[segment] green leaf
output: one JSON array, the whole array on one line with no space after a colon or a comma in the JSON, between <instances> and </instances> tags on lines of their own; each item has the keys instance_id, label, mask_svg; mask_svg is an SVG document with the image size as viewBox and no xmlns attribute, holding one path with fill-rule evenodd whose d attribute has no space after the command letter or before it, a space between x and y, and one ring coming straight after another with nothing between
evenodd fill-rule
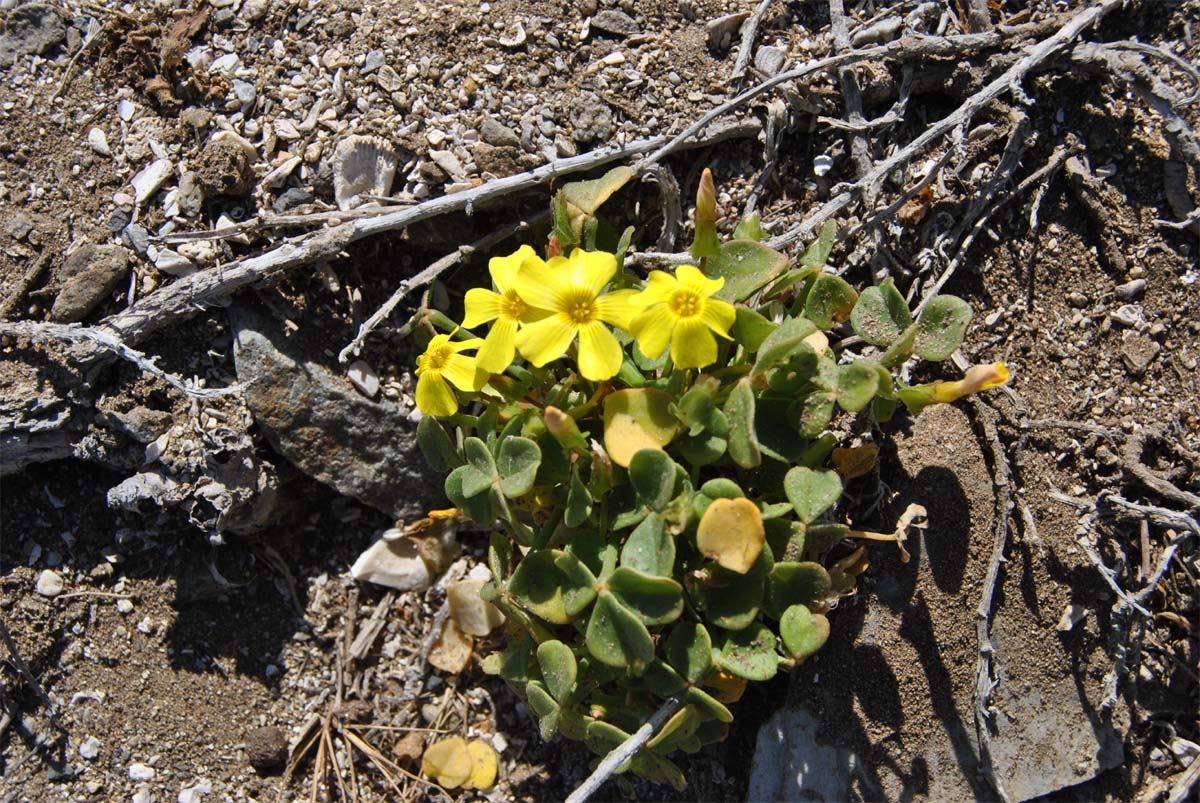
<instances>
[{"instance_id":1,"label":"green leaf","mask_svg":"<svg viewBox=\"0 0 1200 803\"><path fill-rule=\"evenodd\" d=\"M731 336L749 353L757 352L766 338L776 329L777 325L769 320L758 312L744 305L738 304L736 308L736 316L735 323L731 331Z\"/></svg>"},{"instance_id":2,"label":"green leaf","mask_svg":"<svg viewBox=\"0 0 1200 803\"><path fill-rule=\"evenodd\" d=\"M462 510L469 519L478 524L485 526L489 525L496 519L490 494L481 492L466 494L464 486L469 478L473 489L478 487L477 477L478 473L472 466L464 465L453 470L447 477L444 484L444 489L447 496L456 507ZM490 482L485 485L485 491L490 489Z\"/></svg>"},{"instance_id":3,"label":"green leaf","mask_svg":"<svg viewBox=\"0 0 1200 803\"><path fill-rule=\"evenodd\" d=\"M629 476L637 497L638 504L661 512L670 500L675 486L677 466L671 458L661 449L643 449L634 454L629 466Z\"/></svg>"},{"instance_id":4,"label":"green leaf","mask_svg":"<svg viewBox=\"0 0 1200 803\"><path fill-rule=\"evenodd\" d=\"M713 422L705 432L695 437L685 435L676 441L676 447L683 459L693 466L700 467L716 463L725 453L727 448L728 420L721 410L714 410L713 415Z\"/></svg>"},{"instance_id":5,"label":"green leaf","mask_svg":"<svg viewBox=\"0 0 1200 803\"><path fill-rule=\"evenodd\" d=\"M804 551L806 555L814 557L821 555L835 544L847 537L850 528L846 525L839 523L831 523L829 524L815 524L809 525L805 534Z\"/></svg>"},{"instance_id":6,"label":"green leaf","mask_svg":"<svg viewBox=\"0 0 1200 803\"><path fill-rule=\"evenodd\" d=\"M565 552L555 552L554 566L562 573L564 580L562 587L562 601L563 607L568 616L574 617L580 614L595 599L597 579L587 566L573 554Z\"/></svg>"},{"instance_id":7,"label":"green leaf","mask_svg":"<svg viewBox=\"0 0 1200 803\"><path fill-rule=\"evenodd\" d=\"M815 602L823 599L829 595L831 587L831 581L828 573L823 566L815 562L776 562L767 578L764 610L771 617L778 618L792 605Z\"/></svg>"},{"instance_id":8,"label":"green leaf","mask_svg":"<svg viewBox=\"0 0 1200 803\"><path fill-rule=\"evenodd\" d=\"M702 624L691 622L681 622L672 629L666 643L666 658L670 665L674 668L691 684L699 684L709 673L713 667L712 641L708 632Z\"/></svg>"},{"instance_id":9,"label":"green leaf","mask_svg":"<svg viewBox=\"0 0 1200 803\"><path fill-rule=\"evenodd\" d=\"M727 630L739 630L750 625L758 615L765 591L765 580L774 561L769 548L765 546L755 562L744 575L716 565L708 565L709 580L699 586L697 596L705 612L705 621Z\"/></svg>"},{"instance_id":10,"label":"green leaf","mask_svg":"<svg viewBox=\"0 0 1200 803\"><path fill-rule=\"evenodd\" d=\"M588 529L574 533L569 542L565 547L565 551L580 560L594 576L601 576L604 560L604 552L614 548L607 544L602 536L596 530Z\"/></svg>"},{"instance_id":11,"label":"green leaf","mask_svg":"<svg viewBox=\"0 0 1200 803\"><path fill-rule=\"evenodd\" d=\"M778 658L775 651L776 639L774 633L760 622L755 622L750 626L738 631L723 633L716 655L716 662L719 667L732 674L754 681L765 681L774 676L778 667Z\"/></svg>"},{"instance_id":12,"label":"green leaf","mask_svg":"<svg viewBox=\"0 0 1200 803\"><path fill-rule=\"evenodd\" d=\"M815 653L827 640L829 633L829 622L823 614L814 614L803 604L790 606L781 617L779 627L785 650L798 663Z\"/></svg>"},{"instance_id":13,"label":"green leaf","mask_svg":"<svg viewBox=\"0 0 1200 803\"><path fill-rule=\"evenodd\" d=\"M564 185L561 191L565 201L588 215L595 215L602 204L635 176L634 171L626 166L618 166L605 173L602 177L592 180L572 182Z\"/></svg>"},{"instance_id":14,"label":"green leaf","mask_svg":"<svg viewBox=\"0 0 1200 803\"><path fill-rule=\"evenodd\" d=\"M814 322L802 317L786 318L782 324L764 339L758 351L758 356L752 371L752 375L761 375L776 364L785 360L795 351L805 345L803 340L819 330Z\"/></svg>"},{"instance_id":15,"label":"green leaf","mask_svg":"<svg viewBox=\"0 0 1200 803\"><path fill-rule=\"evenodd\" d=\"M576 685L578 668L574 654L566 644L556 639L541 643L537 649L537 657L545 683L550 692L559 703L565 702L574 690Z\"/></svg>"},{"instance_id":16,"label":"green leaf","mask_svg":"<svg viewBox=\"0 0 1200 803\"><path fill-rule=\"evenodd\" d=\"M598 596L588 621L585 640L590 653L598 662L615 667L629 667L635 674L654 658L654 644L649 632L637 614L625 607L608 592Z\"/></svg>"},{"instance_id":17,"label":"green leaf","mask_svg":"<svg viewBox=\"0 0 1200 803\"><path fill-rule=\"evenodd\" d=\"M628 467L634 455L643 448L664 448L674 437L681 425L670 410L674 399L669 393L654 388L632 388L611 393L604 398L604 446L613 462L622 467Z\"/></svg>"},{"instance_id":18,"label":"green leaf","mask_svg":"<svg viewBox=\"0 0 1200 803\"><path fill-rule=\"evenodd\" d=\"M541 682L534 680L527 683L525 687L525 695L530 709L538 718L540 734L545 741L551 740L557 730L560 708Z\"/></svg>"},{"instance_id":19,"label":"green leaf","mask_svg":"<svg viewBox=\"0 0 1200 803\"><path fill-rule=\"evenodd\" d=\"M873 399L878 388L879 376L875 364L864 361L859 361L838 366L837 380L838 384L837 403L847 412L859 412Z\"/></svg>"},{"instance_id":20,"label":"green leaf","mask_svg":"<svg viewBox=\"0 0 1200 803\"><path fill-rule=\"evenodd\" d=\"M729 499L744 498L745 494L739 486L733 480L723 477L718 477L707 481L699 488L700 493L712 499L724 498Z\"/></svg>"},{"instance_id":21,"label":"green leaf","mask_svg":"<svg viewBox=\"0 0 1200 803\"><path fill-rule=\"evenodd\" d=\"M512 557L512 542L501 533L493 531L489 537L488 560L488 566L496 582L502 583L508 578Z\"/></svg>"},{"instance_id":22,"label":"green leaf","mask_svg":"<svg viewBox=\"0 0 1200 803\"><path fill-rule=\"evenodd\" d=\"M531 551L524 556L509 582L509 591L522 607L539 617L554 624L566 624L572 620L566 609L563 600L563 588L569 581L555 564L556 550L543 549Z\"/></svg>"},{"instance_id":23,"label":"green leaf","mask_svg":"<svg viewBox=\"0 0 1200 803\"><path fill-rule=\"evenodd\" d=\"M756 437L763 454L785 463L793 463L799 458L807 444L806 439L800 437L797 429L791 419L791 400L761 396L757 401L755 416Z\"/></svg>"},{"instance_id":24,"label":"green leaf","mask_svg":"<svg viewBox=\"0 0 1200 803\"><path fill-rule=\"evenodd\" d=\"M571 481L564 511L564 523L569 527L578 527L586 521L592 512L592 498L587 488L580 478L577 466L571 473Z\"/></svg>"},{"instance_id":25,"label":"green leaf","mask_svg":"<svg viewBox=\"0 0 1200 803\"><path fill-rule=\"evenodd\" d=\"M675 538L666 532L662 518L657 514L650 514L631 533L621 550L620 559L621 566L636 570L649 575L670 577L673 570L676 552Z\"/></svg>"},{"instance_id":26,"label":"green leaf","mask_svg":"<svg viewBox=\"0 0 1200 803\"><path fill-rule=\"evenodd\" d=\"M434 471L441 472L448 471L462 464L462 459L459 455L454 443L440 422L432 416L424 416L418 424L416 436L418 445L424 457Z\"/></svg>"},{"instance_id":27,"label":"green leaf","mask_svg":"<svg viewBox=\"0 0 1200 803\"><path fill-rule=\"evenodd\" d=\"M823 330L828 330L838 321L844 320L850 315L859 294L844 280L832 274L822 273L816 277L805 301L804 316Z\"/></svg>"},{"instance_id":28,"label":"green leaf","mask_svg":"<svg viewBox=\"0 0 1200 803\"><path fill-rule=\"evenodd\" d=\"M668 759L654 753L646 752L639 752L632 757L630 764L631 771L655 783L667 784L677 791L682 792L687 787L686 778L676 765Z\"/></svg>"},{"instance_id":29,"label":"green leaf","mask_svg":"<svg viewBox=\"0 0 1200 803\"><path fill-rule=\"evenodd\" d=\"M947 360L961 344L972 315L972 310L966 302L954 296L935 296L926 306L917 321L917 332L912 351L924 359L932 361Z\"/></svg>"},{"instance_id":30,"label":"green leaf","mask_svg":"<svg viewBox=\"0 0 1200 803\"><path fill-rule=\"evenodd\" d=\"M704 691L696 687L692 687L687 690L686 695L688 702L705 711L719 722L728 723L733 722L733 716L726 706Z\"/></svg>"},{"instance_id":31,"label":"green leaf","mask_svg":"<svg viewBox=\"0 0 1200 803\"><path fill-rule=\"evenodd\" d=\"M762 241L767 239L767 234L763 230L761 226L761 219L759 213L754 212L741 219L735 228L733 235L733 239L744 239L756 241Z\"/></svg>"},{"instance_id":32,"label":"green leaf","mask_svg":"<svg viewBox=\"0 0 1200 803\"><path fill-rule=\"evenodd\" d=\"M717 412L716 405L716 396L721 383L713 377L707 376L698 380L680 399L674 410L676 416L683 425L689 428L688 435L697 436L707 428Z\"/></svg>"},{"instance_id":33,"label":"green leaf","mask_svg":"<svg viewBox=\"0 0 1200 803\"><path fill-rule=\"evenodd\" d=\"M869 287L861 294L851 314L851 322L856 334L869 343L878 346L887 346L899 339L904 332L912 323L912 317L905 299L895 287L893 279L889 277L876 287Z\"/></svg>"},{"instance_id":34,"label":"green leaf","mask_svg":"<svg viewBox=\"0 0 1200 803\"><path fill-rule=\"evenodd\" d=\"M826 264L833 247L836 233L836 222L830 218L822 226L817 239L812 242L799 258L798 263L804 267L822 267Z\"/></svg>"},{"instance_id":35,"label":"green leaf","mask_svg":"<svg viewBox=\"0 0 1200 803\"><path fill-rule=\"evenodd\" d=\"M611 724L602 720L593 720L587 724L585 742L589 749L598 755L604 756L621 745L629 738L630 734Z\"/></svg>"},{"instance_id":36,"label":"green leaf","mask_svg":"<svg viewBox=\"0 0 1200 803\"><path fill-rule=\"evenodd\" d=\"M665 755L677 748L679 742L694 733L702 718L696 706L686 705L669 718L655 735L646 743L646 748Z\"/></svg>"},{"instance_id":37,"label":"green leaf","mask_svg":"<svg viewBox=\"0 0 1200 803\"><path fill-rule=\"evenodd\" d=\"M749 377L743 377L735 386L725 404L724 412L729 424L728 451L731 458L740 467L749 469L758 466L761 462L761 455L758 445L754 426L755 400Z\"/></svg>"},{"instance_id":38,"label":"green leaf","mask_svg":"<svg viewBox=\"0 0 1200 803\"><path fill-rule=\"evenodd\" d=\"M647 689L661 698L667 698L677 693L687 687L687 682L674 668L656 658L647 667L642 677L642 681Z\"/></svg>"},{"instance_id":39,"label":"green leaf","mask_svg":"<svg viewBox=\"0 0 1200 803\"><path fill-rule=\"evenodd\" d=\"M465 439L464 450L467 460L466 472L462 476L462 492L469 497L476 496L490 489L498 477L496 466L491 452L483 441L475 437Z\"/></svg>"},{"instance_id":40,"label":"green leaf","mask_svg":"<svg viewBox=\"0 0 1200 803\"><path fill-rule=\"evenodd\" d=\"M671 578L648 575L631 568L623 566L616 569L607 581L610 590L620 603L638 615L646 625L661 625L676 620L683 611L682 586Z\"/></svg>"},{"instance_id":41,"label":"green leaf","mask_svg":"<svg viewBox=\"0 0 1200 803\"><path fill-rule=\"evenodd\" d=\"M784 491L801 521L807 524L815 520L836 504L841 495L843 488L841 478L833 470L815 470L797 465L788 471L784 480Z\"/></svg>"},{"instance_id":42,"label":"green leaf","mask_svg":"<svg viewBox=\"0 0 1200 803\"><path fill-rule=\"evenodd\" d=\"M707 260L707 271L711 277L724 277L725 285L713 296L731 303L744 301L787 269L789 260L785 255L753 240L735 239L723 244L718 253Z\"/></svg>"},{"instance_id":43,"label":"green leaf","mask_svg":"<svg viewBox=\"0 0 1200 803\"><path fill-rule=\"evenodd\" d=\"M538 468L541 462L541 451L534 441L521 437L507 437L501 441L497 468L500 476L500 489L508 498L515 498L524 495L532 489Z\"/></svg>"}]
</instances>

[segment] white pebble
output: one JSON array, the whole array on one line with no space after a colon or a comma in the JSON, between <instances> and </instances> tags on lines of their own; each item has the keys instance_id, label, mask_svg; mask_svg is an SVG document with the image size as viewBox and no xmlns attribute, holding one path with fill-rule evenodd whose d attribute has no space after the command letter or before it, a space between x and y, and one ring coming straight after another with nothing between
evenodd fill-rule
<instances>
[{"instance_id":1,"label":"white pebble","mask_svg":"<svg viewBox=\"0 0 1200 803\"><path fill-rule=\"evenodd\" d=\"M357 390L369 398L374 398L379 391L380 383L377 375L373 368L363 360L357 360L349 366L347 372L348 377Z\"/></svg>"},{"instance_id":2,"label":"white pebble","mask_svg":"<svg viewBox=\"0 0 1200 803\"><path fill-rule=\"evenodd\" d=\"M103 130L97 127L93 127L88 131L87 140L91 148L97 153L103 156L107 157L111 156L111 151L105 134Z\"/></svg>"},{"instance_id":3,"label":"white pebble","mask_svg":"<svg viewBox=\"0 0 1200 803\"><path fill-rule=\"evenodd\" d=\"M138 631L144 634L151 634L153 630L152 622L149 616L145 617L137 623L136 628Z\"/></svg>"},{"instance_id":4,"label":"white pebble","mask_svg":"<svg viewBox=\"0 0 1200 803\"><path fill-rule=\"evenodd\" d=\"M142 763L132 763L128 770L130 779L136 781L147 781L151 780L155 777L156 773L154 768Z\"/></svg>"},{"instance_id":5,"label":"white pebble","mask_svg":"<svg viewBox=\"0 0 1200 803\"><path fill-rule=\"evenodd\" d=\"M834 163L832 157L823 154L814 158L813 167L813 171L817 176L822 177L828 174L832 168Z\"/></svg>"},{"instance_id":6,"label":"white pebble","mask_svg":"<svg viewBox=\"0 0 1200 803\"><path fill-rule=\"evenodd\" d=\"M118 115L123 121L127 122L131 121L136 110L135 104L125 98L117 103L117 111Z\"/></svg>"},{"instance_id":7,"label":"white pebble","mask_svg":"<svg viewBox=\"0 0 1200 803\"><path fill-rule=\"evenodd\" d=\"M117 611L122 614L130 614L134 609L134 605L129 599L121 599L117 601L116 606Z\"/></svg>"},{"instance_id":8,"label":"white pebble","mask_svg":"<svg viewBox=\"0 0 1200 803\"><path fill-rule=\"evenodd\" d=\"M88 736L79 747L78 751L81 757L89 761L93 760L99 755L99 751L101 746L101 742L93 736Z\"/></svg>"},{"instance_id":9,"label":"white pebble","mask_svg":"<svg viewBox=\"0 0 1200 803\"><path fill-rule=\"evenodd\" d=\"M46 569L40 574L36 584L36 591L43 596L50 597L54 597L62 592L65 584L63 578L52 570Z\"/></svg>"}]
</instances>

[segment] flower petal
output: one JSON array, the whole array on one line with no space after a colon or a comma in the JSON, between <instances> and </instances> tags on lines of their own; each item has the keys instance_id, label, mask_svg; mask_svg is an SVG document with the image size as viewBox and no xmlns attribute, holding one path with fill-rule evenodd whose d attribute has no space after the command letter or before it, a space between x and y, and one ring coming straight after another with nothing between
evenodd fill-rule
<instances>
[{"instance_id":1,"label":"flower petal","mask_svg":"<svg viewBox=\"0 0 1200 803\"><path fill-rule=\"evenodd\" d=\"M479 367L491 373L502 373L512 364L515 354L515 344L518 326L515 320L506 316L502 316L495 322L476 355L476 360Z\"/></svg>"},{"instance_id":2,"label":"flower petal","mask_svg":"<svg viewBox=\"0 0 1200 803\"><path fill-rule=\"evenodd\" d=\"M482 288L472 288L465 294L465 314L462 324L464 328L470 329L497 318L501 314L503 307L503 298L493 291Z\"/></svg>"},{"instance_id":3,"label":"flower petal","mask_svg":"<svg viewBox=\"0 0 1200 803\"><path fill-rule=\"evenodd\" d=\"M566 315L559 313L521 328L516 337L516 346L523 356L535 366L540 367L564 354L569 347L576 334L577 329Z\"/></svg>"},{"instance_id":4,"label":"flower petal","mask_svg":"<svg viewBox=\"0 0 1200 803\"><path fill-rule=\"evenodd\" d=\"M623 352L619 343L609 329L599 322L593 322L579 329L580 340L578 351L578 362L581 375L585 378L594 381L602 381L611 378L620 370L623 360Z\"/></svg>"},{"instance_id":5,"label":"flower petal","mask_svg":"<svg viewBox=\"0 0 1200 803\"><path fill-rule=\"evenodd\" d=\"M708 278L696 267L689 265L680 265L676 271L676 277L683 286L705 297L710 296L721 289L724 284L724 276L713 279Z\"/></svg>"},{"instance_id":6,"label":"flower petal","mask_svg":"<svg viewBox=\"0 0 1200 803\"><path fill-rule=\"evenodd\" d=\"M563 290L570 285L567 269L567 260L562 257L555 257L547 262L537 261L527 261L522 264L515 278L513 286L520 298L529 306L547 310L558 311L561 305L559 298Z\"/></svg>"},{"instance_id":7,"label":"flower petal","mask_svg":"<svg viewBox=\"0 0 1200 803\"><path fill-rule=\"evenodd\" d=\"M662 355L670 342L676 318L665 304L658 304L645 310L632 320L629 328L643 354L650 359L656 359Z\"/></svg>"},{"instance_id":8,"label":"flower petal","mask_svg":"<svg viewBox=\"0 0 1200 803\"><path fill-rule=\"evenodd\" d=\"M470 339L459 341L450 341L449 344L452 350L457 353L466 350L474 349L480 347L484 341L480 338L470 338Z\"/></svg>"},{"instance_id":9,"label":"flower petal","mask_svg":"<svg viewBox=\"0 0 1200 803\"><path fill-rule=\"evenodd\" d=\"M710 329L726 339L730 339L728 332L736 320L736 310L733 305L719 299L705 298L700 318Z\"/></svg>"},{"instance_id":10,"label":"flower petal","mask_svg":"<svg viewBox=\"0 0 1200 803\"><path fill-rule=\"evenodd\" d=\"M610 282L618 269L614 254L599 251L591 252L576 249L570 254L569 269L570 282L573 287L588 290L594 295L598 295L605 285Z\"/></svg>"},{"instance_id":11,"label":"flower petal","mask_svg":"<svg viewBox=\"0 0 1200 803\"><path fill-rule=\"evenodd\" d=\"M678 320L672 333L671 342L671 358L677 368L702 368L715 362L717 355L717 347L715 339L704 322L697 318Z\"/></svg>"},{"instance_id":12,"label":"flower petal","mask_svg":"<svg viewBox=\"0 0 1200 803\"><path fill-rule=\"evenodd\" d=\"M627 289L614 291L600 296L596 302L597 311L599 319L605 322L627 330L633 318L639 313L640 309L632 304L632 298L637 295L636 291Z\"/></svg>"},{"instance_id":13,"label":"flower petal","mask_svg":"<svg viewBox=\"0 0 1200 803\"><path fill-rule=\"evenodd\" d=\"M678 286L677 280L668 273L661 271L652 271L649 275L644 289L633 297L631 301L634 305L644 307L656 303L667 301Z\"/></svg>"},{"instance_id":14,"label":"flower petal","mask_svg":"<svg viewBox=\"0 0 1200 803\"><path fill-rule=\"evenodd\" d=\"M522 264L528 261L543 262L529 245L522 245L518 250L509 256L492 258L489 262L489 272L496 287L500 294L506 293L514 284L516 276Z\"/></svg>"},{"instance_id":15,"label":"flower petal","mask_svg":"<svg viewBox=\"0 0 1200 803\"><path fill-rule=\"evenodd\" d=\"M476 358L458 354L455 354L449 358L442 370L442 375L461 390L475 392L482 388L491 374L477 366Z\"/></svg>"},{"instance_id":16,"label":"flower petal","mask_svg":"<svg viewBox=\"0 0 1200 803\"><path fill-rule=\"evenodd\" d=\"M442 417L453 415L458 410L458 403L453 391L440 374L431 372L421 375L418 379L416 390L416 403L421 412L427 415Z\"/></svg>"}]
</instances>

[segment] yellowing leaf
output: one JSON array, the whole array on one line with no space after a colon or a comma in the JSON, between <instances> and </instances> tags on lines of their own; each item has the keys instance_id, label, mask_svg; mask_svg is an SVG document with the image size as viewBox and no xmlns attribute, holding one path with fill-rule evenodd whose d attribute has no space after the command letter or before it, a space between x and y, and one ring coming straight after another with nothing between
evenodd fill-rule
<instances>
[{"instance_id":1,"label":"yellowing leaf","mask_svg":"<svg viewBox=\"0 0 1200 803\"><path fill-rule=\"evenodd\" d=\"M697 530L697 548L706 556L713 559L721 566L735 572L745 574L762 552L765 536L761 512L755 503L745 498L726 499L720 498L713 501L704 513Z\"/></svg>"},{"instance_id":2,"label":"yellowing leaf","mask_svg":"<svg viewBox=\"0 0 1200 803\"><path fill-rule=\"evenodd\" d=\"M498 758L494 749L486 742L476 739L466 745L472 761L472 768L470 776L463 786L468 789L486 790L494 785L498 770Z\"/></svg>"},{"instance_id":3,"label":"yellowing leaf","mask_svg":"<svg viewBox=\"0 0 1200 803\"><path fill-rule=\"evenodd\" d=\"M430 651L428 657L429 663L439 669L454 674L459 674L465 669L471 657L473 646L472 637L463 633L452 618L447 619L440 635Z\"/></svg>"},{"instance_id":4,"label":"yellowing leaf","mask_svg":"<svg viewBox=\"0 0 1200 803\"><path fill-rule=\"evenodd\" d=\"M713 674L705 681L704 686L714 690L713 696L721 703L733 703L739 701L747 686L747 679L728 672L722 669Z\"/></svg>"},{"instance_id":5,"label":"yellowing leaf","mask_svg":"<svg viewBox=\"0 0 1200 803\"><path fill-rule=\"evenodd\" d=\"M619 466L628 467L634 455L641 449L661 449L673 440L680 423L670 411L670 405L673 400L669 394L655 389L626 389L609 394L604 400L604 446L612 461Z\"/></svg>"},{"instance_id":6,"label":"yellowing leaf","mask_svg":"<svg viewBox=\"0 0 1200 803\"><path fill-rule=\"evenodd\" d=\"M878 448L872 444L866 444L861 446L846 448L834 448L832 454L832 461L838 473L845 481L866 475L874 468L878 453Z\"/></svg>"},{"instance_id":7,"label":"yellowing leaf","mask_svg":"<svg viewBox=\"0 0 1200 803\"><path fill-rule=\"evenodd\" d=\"M824 332L817 330L803 339L802 342L809 345L818 355L824 354L829 348L829 341Z\"/></svg>"},{"instance_id":8,"label":"yellowing leaf","mask_svg":"<svg viewBox=\"0 0 1200 803\"><path fill-rule=\"evenodd\" d=\"M463 580L450 584L447 590L447 599L451 617L461 632L474 636L486 636L504 621L504 616L494 605L483 600L479 594L485 582L479 580Z\"/></svg>"},{"instance_id":9,"label":"yellowing leaf","mask_svg":"<svg viewBox=\"0 0 1200 803\"><path fill-rule=\"evenodd\" d=\"M451 789L464 785L471 778L474 767L473 757L466 742L462 737L454 736L435 743L426 750L422 759L422 774L433 778L442 786Z\"/></svg>"}]
</instances>

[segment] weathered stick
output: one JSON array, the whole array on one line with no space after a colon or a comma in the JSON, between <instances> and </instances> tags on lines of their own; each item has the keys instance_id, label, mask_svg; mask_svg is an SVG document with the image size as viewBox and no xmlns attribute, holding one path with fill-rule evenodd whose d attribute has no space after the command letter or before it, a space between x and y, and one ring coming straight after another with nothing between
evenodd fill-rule
<instances>
[{"instance_id":1,"label":"weathered stick","mask_svg":"<svg viewBox=\"0 0 1200 803\"><path fill-rule=\"evenodd\" d=\"M751 16L743 25L741 29L741 41L738 55L730 77L735 80L742 78L745 74L750 63L755 39L762 20L771 4L772 0L760 0Z\"/></svg>"},{"instance_id":2,"label":"weathered stick","mask_svg":"<svg viewBox=\"0 0 1200 803\"><path fill-rule=\"evenodd\" d=\"M675 695L664 702L656 712L624 742L608 754L600 763L592 774L566 799L566 803L584 803L611 777L619 766L633 756L684 704L684 698L680 695Z\"/></svg>"}]
</instances>

